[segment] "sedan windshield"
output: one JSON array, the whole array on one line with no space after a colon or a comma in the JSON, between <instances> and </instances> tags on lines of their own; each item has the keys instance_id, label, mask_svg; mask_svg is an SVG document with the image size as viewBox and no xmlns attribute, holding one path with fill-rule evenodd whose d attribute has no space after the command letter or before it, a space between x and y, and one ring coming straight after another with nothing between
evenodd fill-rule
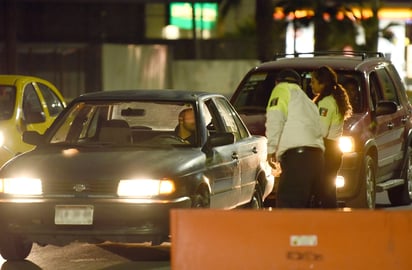
<instances>
[{"instance_id":1,"label":"sedan windshield","mask_svg":"<svg viewBox=\"0 0 412 270\"><path fill-rule=\"evenodd\" d=\"M193 105L185 103L155 102L140 102L136 101L110 102L83 102L75 104L58 122L58 126L51 138L50 143L55 144L59 143L64 144L101 145L118 145L129 146L133 144L158 145L186 145L195 143L196 128Z\"/></svg>"},{"instance_id":2,"label":"sedan windshield","mask_svg":"<svg viewBox=\"0 0 412 270\"><path fill-rule=\"evenodd\" d=\"M11 118L13 114L15 105L16 91L16 89L12 86L4 85L0 85L0 120L6 120Z\"/></svg>"}]
</instances>

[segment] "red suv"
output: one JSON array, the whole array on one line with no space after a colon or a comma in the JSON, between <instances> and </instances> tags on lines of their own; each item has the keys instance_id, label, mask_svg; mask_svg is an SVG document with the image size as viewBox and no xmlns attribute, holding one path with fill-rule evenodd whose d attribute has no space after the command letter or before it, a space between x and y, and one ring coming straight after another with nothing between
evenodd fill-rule
<instances>
[{"instance_id":1,"label":"red suv","mask_svg":"<svg viewBox=\"0 0 412 270\"><path fill-rule=\"evenodd\" d=\"M245 75L231 99L232 103L252 133L265 135L265 110L271 92L274 87L277 73L282 69L291 68L297 71L301 76L303 90L312 98L311 82L311 71L325 65L332 67L337 73L341 84L347 89L353 108L353 116L345 122L343 134L340 141L343 154L343 161L336 180L338 200L349 207L358 208L375 208L377 192L387 191L389 199L392 205L406 205L411 203L412 193L412 128L412 108L405 91L404 85L397 71L391 62L381 53L373 52L316 52L314 53L301 53L277 56L275 60L263 63L253 68Z\"/></svg>"}]
</instances>

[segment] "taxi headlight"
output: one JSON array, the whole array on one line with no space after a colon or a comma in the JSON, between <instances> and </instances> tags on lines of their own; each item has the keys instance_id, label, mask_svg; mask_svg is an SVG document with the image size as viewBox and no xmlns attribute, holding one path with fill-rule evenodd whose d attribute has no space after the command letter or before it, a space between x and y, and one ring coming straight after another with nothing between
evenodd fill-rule
<instances>
[{"instance_id":1,"label":"taxi headlight","mask_svg":"<svg viewBox=\"0 0 412 270\"><path fill-rule=\"evenodd\" d=\"M41 179L34 178L30 178L21 177L17 178L6 178L0 179L0 192L7 194L16 195L41 195L42 193L42 184Z\"/></svg>"},{"instance_id":2,"label":"taxi headlight","mask_svg":"<svg viewBox=\"0 0 412 270\"><path fill-rule=\"evenodd\" d=\"M168 179L127 179L125 180L120 180L118 185L117 194L118 196L133 197L150 197L154 196L172 194L175 190L175 186L173 181Z\"/></svg>"},{"instance_id":3,"label":"taxi headlight","mask_svg":"<svg viewBox=\"0 0 412 270\"><path fill-rule=\"evenodd\" d=\"M355 146L353 137L349 136L341 136L339 139L339 147L342 152L343 153L354 152Z\"/></svg>"}]
</instances>

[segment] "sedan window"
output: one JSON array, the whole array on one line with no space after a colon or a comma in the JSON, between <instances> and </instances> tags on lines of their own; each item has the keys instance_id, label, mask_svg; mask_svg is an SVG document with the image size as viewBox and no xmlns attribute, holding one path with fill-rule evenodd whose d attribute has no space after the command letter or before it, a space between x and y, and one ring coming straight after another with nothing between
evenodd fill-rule
<instances>
[{"instance_id":1,"label":"sedan window","mask_svg":"<svg viewBox=\"0 0 412 270\"><path fill-rule=\"evenodd\" d=\"M215 101L216 107L218 111L221 116L226 133L227 132L229 132L233 134L237 140L247 136L248 135L246 131L244 129L240 129L238 125L242 122L238 120L233 110L225 100L221 99L216 99Z\"/></svg>"}]
</instances>

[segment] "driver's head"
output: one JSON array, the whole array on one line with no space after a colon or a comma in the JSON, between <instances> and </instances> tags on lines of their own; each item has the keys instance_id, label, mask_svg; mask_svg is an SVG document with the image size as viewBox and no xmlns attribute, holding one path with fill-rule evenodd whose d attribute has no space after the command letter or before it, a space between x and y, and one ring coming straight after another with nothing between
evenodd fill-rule
<instances>
[{"instance_id":1,"label":"driver's head","mask_svg":"<svg viewBox=\"0 0 412 270\"><path fill-rule=\"evenodd\" d=\"M194 112L192 108L182 110L179 114L179 125L182 130L182 128L188 131L193 132L195 131L195 119Z\"/></svg>"}]
</instances>

